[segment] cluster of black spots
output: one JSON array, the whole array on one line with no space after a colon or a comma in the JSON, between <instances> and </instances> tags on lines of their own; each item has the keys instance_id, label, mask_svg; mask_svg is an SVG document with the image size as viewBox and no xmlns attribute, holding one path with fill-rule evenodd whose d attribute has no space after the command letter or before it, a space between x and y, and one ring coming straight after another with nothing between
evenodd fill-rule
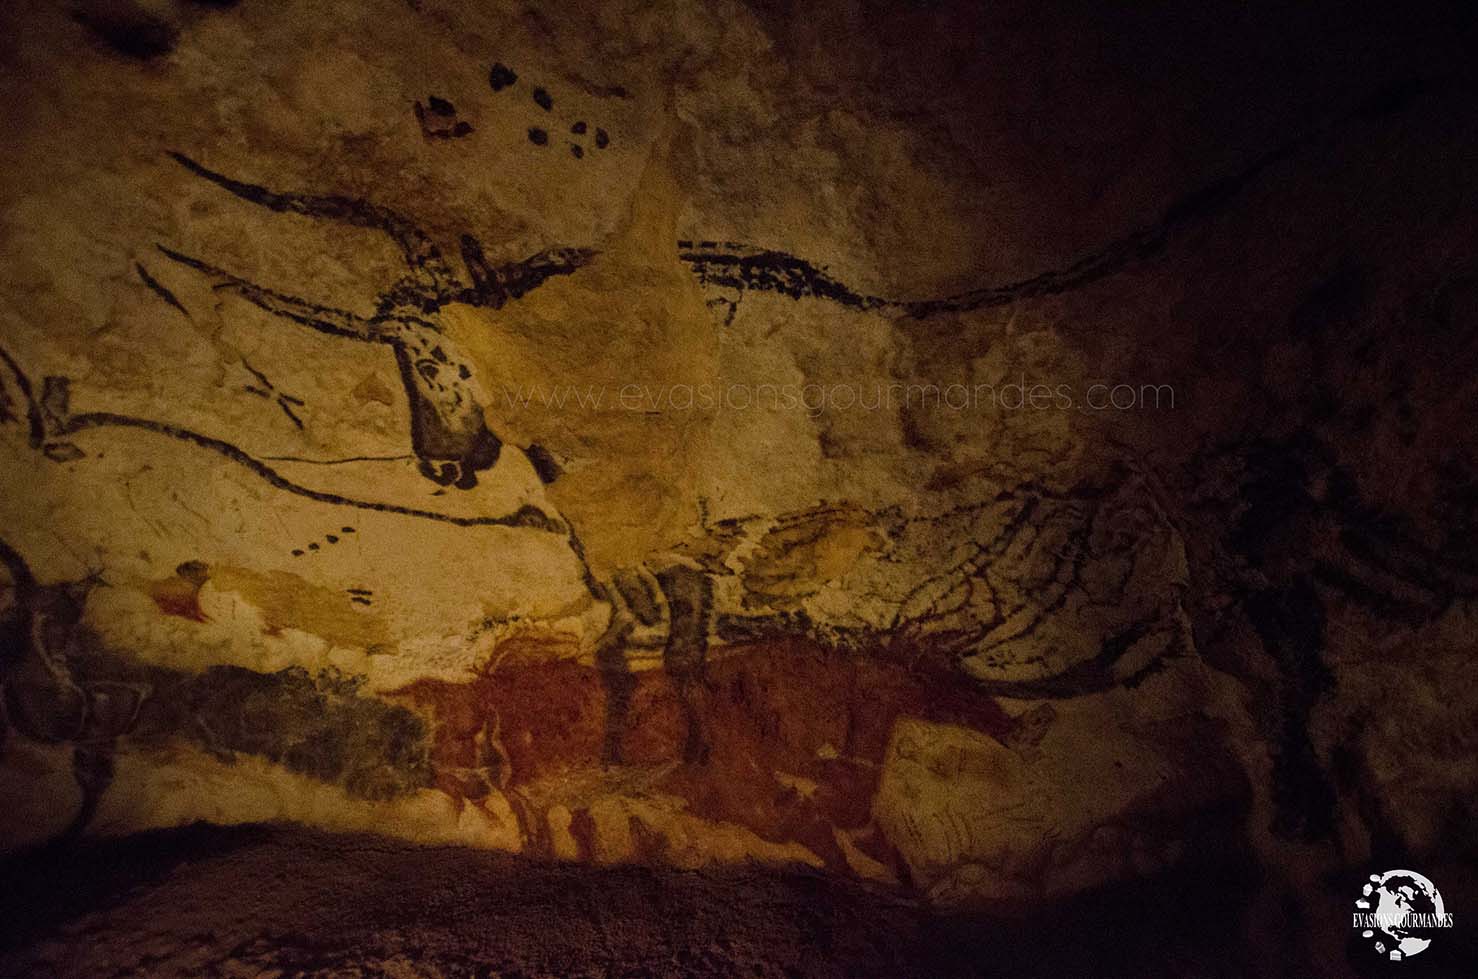
<instances>
[{"instance_id":1,"label":"cluster of black spots","mask_svg":"<svg viewBox=\"0 0 1478 979\"><path fill-rule=\"evenodd\" d=\"M516 84L518 75L502 63L495 63L490 70L489 83L495 93ZM532 88L531 97L534 103L545 112L552 112L555 102L548 90L541 86ZM530 126L527 131L527 138L533 145L542 147L550 145L550 131L543 126ZM606 149L610 143L609 134L602 128L597 127L594 132L594 142L597 149ZM576 159L584 159L585 147L582 143L572 140L568 144L572 156ZM582 120L574 122L569 131L574 136L585 136L589 129L588 124ZM619 89L620 96L625 98L625 89Z\"/></svg>"},{"instance_id":2,"label":"cluster of black spots","mask_svg":"<svg viewBox=\"0 0 1478 979\"><path fill-rule=\"evenodd\" d=\"M324 541L329 545L337 544L340 540L342 535L350 535L355 533L355 528L348 526L343 526L338 534L329 533L324 536ZM307 545L306 549L298 548L291 551L292 556L297 557L303 556L308 552L315 552L321 550L321 545L317 542L312 542Z\"/></svg>"},{"instance_id":3,"label":"cluster of black spots","mask_svg":"<svg viewBox=\"0 0 1478 979\"><path fill-rule=\"evenodd\" d=\"M425 106L418 100L413 107L423 135L427 139L458 139L470 135L473 131L472 125L464 120L456 120L457 111L454 105L448 100L435 95L430 95Z\"/></svg>"},{"instance_id":4,"label":"cluster of black spots","mask_svg":"<svg viewBox=\"0 0 1478 979\"><path fill-rule=\"evenodd\" d=\"M604 149L608 147L610 142L608 133L602 128L596 126L594 134L594 142L597 149ZM589 130L586 122L582 120L574 123L570 130L571 134L577 136L585 136ZM583 158L585 148L580 144L572 141L570 147L572 155L577 159Z\"/></svg>"},{"instance_id":5,"label":"cluster of black spots","mask_svg":"<svg viewBox=\"0 0 1478 979\"><path fill-rule=\"evenodd\" d=\"M602 128L596 127L594 133L594 142L597 149L604 149L608 147L610 142L608 133ZM574 123L570 129L570 133L575 136L583 136L587 134L589 127L585 121L581 120ZM585 151L584 146L577 142L571 141L570 146L571 154L577 159L583 158Z\"/></svg>"},{"instance_id":6,"label":"cluster of black spots","mask_svg":"<svg viewBox=\"0 0 1478 979\"><path fill-rule=\"evenodd\" d=\"M74 18L116 53L141 60L150 60L171 52L178 41L179 31L174 25L140 8L130 0L97 0L82 6L74 12Z\"/></svg>"}]
</instances>

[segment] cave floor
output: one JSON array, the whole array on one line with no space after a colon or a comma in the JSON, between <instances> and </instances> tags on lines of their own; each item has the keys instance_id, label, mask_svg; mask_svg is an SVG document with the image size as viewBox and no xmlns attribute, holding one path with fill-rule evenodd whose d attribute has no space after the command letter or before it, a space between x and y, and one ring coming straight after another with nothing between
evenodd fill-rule
<instances>
[{"instance_id":1,"label":"cave floor","mask_svg":"<svg viewBox=\"0 0 1478 979\"><path fill-rule=\"evenodd\" d=\"M1249 975L1256 971L1237 925L1256 886L1229 873L1183 873L1119 887L1062 904L984 916L941 916L902 900L819 875L746 869L695 873L642 867L595 868L534 862L499 853L413 846L369 836L339 836L300 829L261 826L230 829L195 827L25 854L7 862L0 974L34 976L265 977L269 976L506 977L853 977Z\"/></svg>"}]
</instances>

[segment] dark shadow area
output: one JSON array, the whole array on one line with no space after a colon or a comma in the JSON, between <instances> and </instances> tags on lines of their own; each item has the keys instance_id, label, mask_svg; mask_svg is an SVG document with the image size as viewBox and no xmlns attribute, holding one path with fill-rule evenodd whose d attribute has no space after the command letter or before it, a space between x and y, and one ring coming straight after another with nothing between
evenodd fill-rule
<instances>
[{"instance_id":1,"label":"dark shadow area","mask_svg":"<svg viewBox=\"0 0 1478 979\"><path fill-rule=\"evenodd\" d=\"M1021 905L995 914L945 915L823 875L750 869L697 872L634 866L595 868L535 862L502 853L411 846L384 839L263 826L226 829L197 826L22 854L4 864L4 975L79 976L101 974L168 976L288 975L547 976L1146 976L1250 974L1257 951L1241 943L1241 919L1259 883L1244 872L1248 862L1226 853L1188 869L1044 906Z\"/></svg>"}]
</instances>

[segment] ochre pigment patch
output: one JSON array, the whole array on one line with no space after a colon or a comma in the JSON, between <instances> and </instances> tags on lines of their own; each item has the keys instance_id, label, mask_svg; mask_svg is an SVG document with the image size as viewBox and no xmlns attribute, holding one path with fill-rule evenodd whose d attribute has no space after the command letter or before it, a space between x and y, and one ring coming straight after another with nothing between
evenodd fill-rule
<instances>
[{"instance_id":1,"label":"ochre pigment patch","mask_svg":"<svg viewBox=\"0 0 1478 979\"><path fill-rule=\"evenodd\" d=\"M1015 723L990 697L951 687L885 656L848 654L800 639L728 647L711 658L701 679L690 684L690 707L685 705L672 675L659 668L633 674L630 704L619 736L620 756L615 764L602 764L608 698L596 668L572 661L507 665L468 684L421 681L394 694L425 712L433 734L432 763L438 772L438 784L458 797L476 798L467 785L481 778L516 796L538 785L541 796L554 778L591 786L586 793L652 793L679 798L688 812L716 826L733 823L770 842L799 842L842 871L848 866L834 833L854 830L857 849L894 870L900 869L885 838L869 831L872 803L894 719L906 716L962 725L1001 738ZM661 852L660 834L633 819L632 841L638 856ZM576 802L568 829L584 853L590 848L591 816ZM686 761L683 748L693 736L704 746L701 761ZM545 814L535 812L522 821L528 830L544 826ZM652 772L644 782L633 775L637 769Z\"/></svg>"},{"instance_id":2,"label":"ochre pigment patch","mask_svg":"<svg viewBox=\"0 0 1478 979\"><path fill-rule=\"evenodd\" d=\"M269 635L290 627L313 634L340 645L368 648L388 641L387 633L378 615L355 606L349 595L310 581L295 573L279 570L263 572L237 567L214 567L210 573L213 585L223 591L235 592L260 612Z\"/></svg>"},{"instance_id":3,"label":"ochre pigment patch","mask_svg":"<svg viewBox=\"0 0 1478 979\"><path fill-rule=\"evenodd\" d=\"M204 622L208 620L199 603L200 582L188 581L176 575L153 582L149 586L150 596L163 614L174 616L197 622Z\"/></svg>"}]
</instances>

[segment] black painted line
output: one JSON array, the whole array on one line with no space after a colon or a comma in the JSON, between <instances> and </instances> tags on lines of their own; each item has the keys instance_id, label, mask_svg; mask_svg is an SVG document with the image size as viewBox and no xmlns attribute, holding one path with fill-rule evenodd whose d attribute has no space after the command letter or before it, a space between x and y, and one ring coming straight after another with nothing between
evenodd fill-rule
<instances>
[{"instance_id":1,"label":"black painted line","mask_svg":"<svg viewBox=\"0 0 1478 979\"><path fill-rule=\"evenodd\" d=\"M5 348L0 345L0 359L4 361L11 371L21 392L27 403L27 415L29 430L29 442L32 448L39 448L45 440L45 427L40 407L37 401L29 378Z\"/></svg>"},{"instance_id":2,"label":"black painted line","mask_svg":"<svg viewBox=\"0 0 1478 979\"><path fill-rule=\"evenodd\" d=\"M678 241L679 259L691 265L701 284L772 292L798 299L804 296L829 300L857 310L878 310L918 319L942 313L960 313L1013 304L1023 300L1061 294L1096 283L1162 253L1175 233L1222 211L1266 171L1343 125L1370 118L1373 106L1383 106L1390 85L1358 103L1357 107L1291 137L1236 170L1169 202L1156 222L1114 240L1068 265L1011 282L932 299L904 300L860 293L806 260L782 251L733 246L729 241L721 251L716 241L700 241L695 249L688 240ZM1432 89L1421 83L1413 91L1419 95ZM1412 87L1409 82L1394 87L1403 91Z\"/></svg>"},{"instance_id":3,"label":"black painted line","mask_svg":"<svg viewBox=\"0 0 1478 979\"><path fill-rule=\"evenodd\" d=\"M299 430L303 430L305 426L301 419L295 414L284 399L279 396L276 402L278 406Z\"/></svg>"},{"instance_id":4,"label":"black painted line","mask_svg":"<svg viewBox=\"0 0 1478 979\"><path fill-rule=\"evenodd\" d=\"M378 306L382 314L407 306L432 314L443 305L459 303L499 309L509 299L523 296L554 276L570 274L587 263L596 252L579 248L550 248L518 261L499 266L488 265L475 238L469 235L461 236L462 256L474 283L466 285L452 271L436 244L408 219L394 211L354 197L283 193L235 179L211 170L180 153L172 151L168 154L185 168L249 202L280 213L292 213L381 230L398 244L413 280L403 280L379 296ZM250 287L280 301L303 302L256 286L197 260L166 251L168 255L200 270L226 277L243 288Z\"/></svg>"},{"instance_id":5,"label":"black painted line","mask_svg":"<svg viewBox=\"0 0 1478 979\"><path fill-rule=\"evenodd\" d=\"M363 342L395 343L398 339L395 331L383 329L389 318L367 319L347 311L311 302L261 286L218 267L158 243L157 248L168 258L211 277L226 280L216 287L234 289L245 299L268 313L291 320L322 333Z\"/></svg>"},{"instance_id":6,"label":"black painted line","mask_svg":"<svg viewBox=\"0 0 1478 979\"><path fill-rule=\"evenodd\" d=\"M316 459L304 457L285 455L260 457L262 461L281 461L317 465L337 465L361 462L400 461L412 460L420 458L411 453L397 455L381 456L366 455L362 456L355 456L331 459Z\"/></svg>"},{"instance_id":7,"label":"black painted line","mask_svg":"<svg viewBox=\"0 0 1478 979\"><path fill-rule=\"evenodd\" d=\"M236 180L209 169L181 153L169 150L168 155L189 171L221 187L239 198L279 213L292 213L382 231L397 244L406 263L413 272L425 274L437 291L458 289L462 285L446 264L437 245L407 218L390 209L358 199L335 195L316 195L274 192L262 186Z\"/></svg>"},{"instance_id":8,"label":"black painted line","mask_svg":"<svg viewBox=\"0 0 1478 979\"><path fill-rule=\"evenodd\" d=\"M0 537L0 563L4 564L9 573L16 592L17 605L24 610L29 608L31 597L37 587L36 580L25 558L5 540Z\"/></svg>"},{"instance_id":9,"label":"black painted line","mask_svg":"<svg viewBox=\"0 0 1478 979\"><path fill-rule=\"evenodd\" d=\"M462 517L395 504L360 500L309 488L295 483L231 443L166 423L108 412L91 412L73 416L63 428L62 434L72 434L88 428L125 427L148 431L206 448L247 468L274 487L317 502L438 521L461 526L497 526L526 527L552 532L564 532L564 525L537 508L527 504L512 514L504 516Z\"/></svg>"},{"instance_id":10,"label":"black painted line","mask_svg":"<svg viewBox=\"0 0 1478 979\"><path fill-rule=\"evenodd\" d=\"M187 319L191 318L189 311L171 291L151 275L142 263L136 262L135 267L145 285L157 294L169 305L184 315Z\"/></svg>"},{"instance_id":11,"label":"black painted line","mask_svg":"<svg viewBox=\"0 0 1478 979\"><path fill-rule=\"evenodd\" d=\"M275 387L264 373L254 368L243 355L241 362L245 368L247 370L256 377L260 384L269 390L275 390Z\"/></svg>"}]
</instances>

